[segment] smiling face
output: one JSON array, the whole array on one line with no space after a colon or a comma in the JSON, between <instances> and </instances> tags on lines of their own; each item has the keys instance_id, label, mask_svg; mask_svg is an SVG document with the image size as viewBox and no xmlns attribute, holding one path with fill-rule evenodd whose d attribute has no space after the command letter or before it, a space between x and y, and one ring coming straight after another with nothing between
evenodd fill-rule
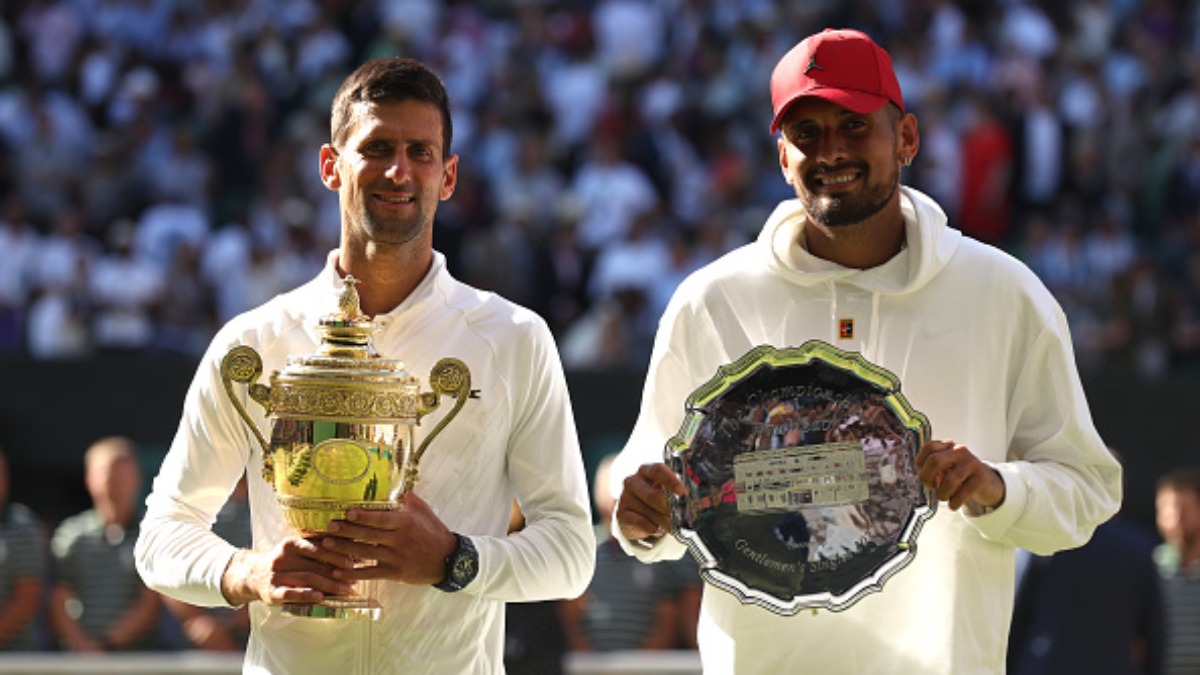
<instances>
[{"instance_id":1,"label":"smiling face","mask_svg":"<svg viewBox=\"0 0 1200 675\"><path fill-rule=\"evenodd\" d=\"M877 214L897 199L901 164L916 153L918 142L916 119L887 104L870 114L856 113L818 98L808 96L791 106L781 124L782 133L778 142L781 168L787 182L793 185L810 221L830 228L862 222Z\"/></svg>"},{"instance_id":2,"label":"smiling face","mask_svg":"<svg viewBox=\"0 0 1200 675\"><path fill-rule=\"evenodd\" d=\"M435 105L413 99L355 103L350 131L338 148L326 144L321 151L321 174L326 187L339 191L345 244L363 246L368 242L378 245L404 245L416 241L432 242L432 225L438 202L449 198L454 191L458 158L445 152L442 113Z\"/></svg>"}]
</instances>

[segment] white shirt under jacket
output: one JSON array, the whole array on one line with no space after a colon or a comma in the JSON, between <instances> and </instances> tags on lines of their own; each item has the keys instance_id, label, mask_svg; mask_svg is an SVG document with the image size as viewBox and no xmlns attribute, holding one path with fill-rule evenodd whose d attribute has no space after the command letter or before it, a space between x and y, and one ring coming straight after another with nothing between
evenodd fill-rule
<instances>
[{"instance_id":1,"label":"white shirt under jacket","mask_svg":"<svg viewBox=\"0 0 1200 675\"><path fill-rule=\"evenodd\" d=\"M1094 428L1075 366L1068 330L1061 308L1030 270L1008 255L948 228L944 213L930 198L912 189L901 188L907 247L886 264L867 270L848 269L810 255L803 247L801 206L793 200L780 203L756 241L734 251L694 274L681 285L661 321L636 426L614 469L613 493L639 464L661 460L667 440L679 432L687 395L755 346L795 347L815 338L857 353L897 375L907 400L930 420L933 438L960 442L1000 472L1008 490L1004 504L983 516L941 507L921 531L916 559L875 592L843 612L816 611L783 618L706 584L698 639L706 673L904 674L991 675L1003 673L1014 585L1014 547L1044 554L1081 545L1119 507L1121 471ZM622 542L628 552L646 561L681 557L686 547L670 535L648 550ZM839 339L839 318L854 320L854 339Z\"/></svg>"},{"instance_id":2,"label":"white shirt under jacket","mask_svg":"<svg viewBox=\"0 0 1200 675\"><path fill-rule=\"evenodd\" d=\"M395 310L376 317L375 349L385 358L401 360L427 392L430 368L444 356L465 361L478 394L430 445L419 465L420 480L415 490L452 530L470 536L479 551L480 569L477 578L461 592L445 593L429 587L386 582L379 585L383 611L380 621L328 620L291 617L257 602L251 604L252 632L245 660L246 673L503 673L504 602L576 597L584 591L593 572L595 546L587 483L564 375L550 331L540 317L491 293L477 291L452 278L440 253L417 289ZM182 421L151 492L137 547L137 567L150 588L197 605L224 606L219 580L235 548L211 532L211 524L244 470L248 476L255 549L270 549L288 530L272 488L261 478L261 447L227 398L218 369L223 356L235 345L251 345L264 358L263 383L286 366L286 356L312 354L319 344L318 319L335 311L343 285L334 268L335 250L322 273L312 281L230 321L213 340L187 393ZM245 384L233 387L265 436L270 431L262 406L248 398ZM420 421L417 443L454 405L446 396L439 407ZM513 498L517 499L528 522L523 531L506 537Z\"/></svg>"}]
</instances>

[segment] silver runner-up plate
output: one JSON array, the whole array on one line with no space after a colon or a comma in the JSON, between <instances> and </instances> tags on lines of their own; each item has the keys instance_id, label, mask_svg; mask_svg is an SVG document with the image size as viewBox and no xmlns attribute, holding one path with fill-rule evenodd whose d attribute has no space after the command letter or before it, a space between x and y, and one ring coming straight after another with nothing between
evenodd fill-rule
<instances>
[{"instance_id":1,"label":"silver runner-up plate","mask_svg":"<svg viewBox=\"0 0 1200 675\"><path fill-rule=\"evenodd\" d=\"M844 611L870 592L881 591L886 581L914 559L920 527L933 515L938 500L920 483L915 456L930 433L928 418L908 405L895 375L853 353L814 339L797 348L757 347L727 366L689 396L680 432L666 444L666 461L686 485L687 493L671 498L672 531L694 553L705 581L735 595L744 604L755 604L780 615L792 615L806 608Z\"/></svg>"}]
</instances>

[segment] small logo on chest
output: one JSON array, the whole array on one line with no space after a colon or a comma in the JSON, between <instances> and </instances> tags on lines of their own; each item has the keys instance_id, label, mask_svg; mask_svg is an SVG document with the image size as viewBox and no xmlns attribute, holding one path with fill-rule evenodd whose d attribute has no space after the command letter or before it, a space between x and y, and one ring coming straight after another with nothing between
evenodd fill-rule
<instances>
[{"instance_id":1,"label":"small logo on chest","mask_svg":"<svg viewBox=\"0 0 1200 675\"><path fill-rule=\"evenodd\" d=\"M846 340L854 339L854 320L849 318L840 319L839 324L839 339Z\"/></svg>"}]
</instances>

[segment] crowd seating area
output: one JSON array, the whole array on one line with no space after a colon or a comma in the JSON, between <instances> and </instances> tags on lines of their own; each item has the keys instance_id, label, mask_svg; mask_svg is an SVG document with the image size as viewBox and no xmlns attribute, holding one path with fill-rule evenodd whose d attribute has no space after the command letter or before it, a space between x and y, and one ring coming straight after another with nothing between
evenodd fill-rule
<instances>
[{"instance_id":1,"label":"crowd seating area","mask_svg":"<svg viewBox=\"0 0 1200 675\"><path fill-rule=\"evenodd\" d=\"M523 0L474 2L423 0L11 0L0 7L0 246L0 355L58 360L131 352L197 355L222 320L310 277L337 243L337 197L319 182L316 152L328 138L328 103L334 86L363 58L401 54L426 60L443 76L454 101L454 151L462 156L458 191L438 214L436 244L460 277L529 305L551 321L568 368L643 367L658 314L678 281L694 268L755 237L769 209L791 194L777 167L767 84L772 65L799 37L826 26L853 26L870 33L893 53L908 108L920 118L923 145L904 182L937 197L957 228L1007 249L1031 265L1066 306L1084 371L1122 372L1148 378L1200 364L1200 25L1194 4L1164 0L775 2L695 0Z\"/></svg>"}]
</instances>

